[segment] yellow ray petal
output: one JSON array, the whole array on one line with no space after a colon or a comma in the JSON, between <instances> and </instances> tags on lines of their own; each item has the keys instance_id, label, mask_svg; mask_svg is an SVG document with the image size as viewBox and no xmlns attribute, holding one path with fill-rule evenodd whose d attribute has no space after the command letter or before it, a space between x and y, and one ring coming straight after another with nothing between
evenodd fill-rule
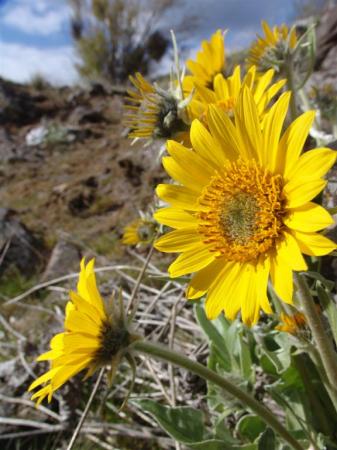
<instances>
[{"instance_id":1,"label":"yellow ray petal","mask_svg":"<svg viewBox=\"0 0 337 450\"><path fill-rule=\"evenodd\" d=\"M200 194L202 188L206 185L209 180L203 174L196 170L193 170L186 165L186 167L183 167L179 164L171 157L162 157L162 163L167 173L175 180L179 182L198 194Z\"/></svg>"},{"instance_id":2,"label":"yellow ray petal","mask_svg":"<svg viewBox=\"0 0 337 450\"><path fill-rule=\"evenodd\" d=\"M292 233L298 243L300 248L303 253L312 256L322 256L328 254L336 249L336 243L329 239L317 233L305 233L298 231L293 230Z\"/></svg>"},{"instance_id":3,"label":"yellow ray petal","mask_svg":"<svg viewBox=\"0 0 337 450\"><path fill-rule=\"evenodd\" d=\"M238 136L237 131L234 126L232 122L225 112L219 108L213 105L210 105L207 118L208 124L211 132L218 144L222 149L226 158L232 160L236 160L240 154L240 149Z\"/></svg>"},{"instance_id":4,"label":"yellow ray petal","mask_svg":"<svg viewBox=\"0 0 337 450\"><path fill-rule=\"evenodd\" d=\"M210 165L207 160L203 158L197 153L193 151L174 141L167 141L167 148L168 152L180 166L189 172L192 173L195 178L200 180L200 183L207 184L209 180L214 173L214 168Z\"/></svg>"},{"instance_id":5,"label":"yellow ray petal","mask_svg":"<svg viewBox=\"0 0 337 450\"><path fill-rule=\"evenodd\" d=\"M311 202L309 202L301 207L293 210L289 210L289 216L284 219L284 223L290 228L296 230L304 232L313 232L321 230L333 224L334 221L330 214L321 206Z\"/></svg>"},{"instance_id":6,"label":"yellow ray petal","mask_svg":"<svg viewBox=\"0 0 337 450\"><path fill-rule=\"evenodd\" d=\"M277 244L277 261L280 265L283 261L285 265L289 266L292 270L301 271L307 270L307 265L304 259L299 245L297 241L294 237L292 233L284 232L284 239Z\"/></svg>"},{"instance_id":7,"label":"yellow ray petal","mask_svg":"<svg viewBox=\"0 0 337 450\"><path fill-rule=\"evenodd\" d=\"M218 258L206 267L195 274L190 282L186 292L186 297L189 299L195 299L200 297L205 294L210 285L212 284L219 274L219 272L223 269L227 262L224 258Z\"/></svg>"},{"instance_id":8,"label":"yellow ray petal","mask_svg":"<svg viewBox=\"0 0 337 450\"><path fill-rule=\"evenodd\" d=\"M161 208L156 211L153 216L155 220L164 225L177 229L193 227L195 223L197 226L197 219L191 214L182 210L170 207Z\"/></svg>"},{"instance_id":9,"label":"yellow ray petal","mask_svg":"<svg viewBox=\"0 0 337 450\"><path fill-rule=\"evenodd\" d=\"M240 308L240 301L238 296L236 296L236 289L241 281L241 277L243 265L235 262L227 262L219 273L217 277L212 284L209 289L206 301L206 314L209 320L214 320L223 311L225 311L227 317L234 318Z\"/></svg>"},{"instance_id":10,"label":"yellow ray petal","mask_svg":"<svg viewBox=\"0 0 337 450\"><path fill-rule=\"evenodd\" d=\"M318 179L302 178L296 177L294 180L294 178L284 186L284 190L283 190L287 200L287 209L300 207L308 202L318 195L324 188L328 182L326 180Z\"/></svg>"},{"instance_id":11,"label":"yellow ray petal","mask_svg":"<svg viewBox=\"0 0 337 450\"><path fill-rule=\"evenodd\" d=\"M202 123L198 120L194 120L192 123L190 133L190 137L192 145L195 150L203 159L207 160L212 164L213 168L221 167L224 165L226 158L226 154L218 143L213 137Z\"/></svg>"},{"instance_id":12,"label":"yellow ray petal","mask_svg":"<svg viewBox=\"0 0 337 450\"><path fill-rule=\"evenodd\" d=\"M289 178L289 173L297 162L302 150L315 116L315 111L307 111L295 120L291 124L283 134L279 144L279 149L278 151L279 155L283 155L283 159L279 157L277 171L279 173L284 173L285 178Z\"/></svg>"},{"instance_id":13,"label":"yellow ray petal","mask_svg":"<svg viewBox=\"0 0 337 450\"><path fill-rule=\"evenodd\" d=\"M202 245L201 238L199 234L197 233L196 228L186 228L182 229L178 229L165 234L156 240L153 246L158 250L162 252L174 252L193 251L196 245Z\"/></svg>"},{"instance_id":14,"label":"yellow ray petal","mask_svg":"<svg viewBox=\"0 0 337 450\"><path fill-rule=\"evenodd\" d=\"M267 167L273 172L279 167L278 158L284 159L284 155L279 153L278 150L279 140L282 129L283 123L287 114L291 93L289 92L284 92L278 100L266 114L264 119L263 134L263 140L264 144L262 152L262 164Z\"/></svg>"},{"instance_id":15,"label":"yellow ray petal","mask_svg":"<svg viewBox=\"0 0 337 450\"><path fill-rule=\"evenodd\" d=\"M319 148L307 152L302 155L297 161L294 165L292 170L287 171L287 177L291 183L297 180L300 182L304 177L309 178L318 178L323 177L336 161L337 152L328 148Z\"/></svg>"},{"instance_id":16,"label":"yellow ray petal","mask_svg":"<svg viewBox=\"0 0 337 450\"><path fill-rule=\"evenodd\" d=\"M163 184L159 184L156 189L156 192L159 198L166 202L170 204L174 207L192 211L197 211L201 208L197 201L198 197L194 191L184 186L173 185Z\"/></svg>"},{"instance_id":17,"label":"yellow ray petal","mask_svg":"<svg viewBox=\"0 0 337 450\"><path fill-rule=\"evenodd\" d=\"M210 252L208 246L201 244L196 246L193 250L183 253L172 263L168 269L170 276L174 278L201 270L209 264L215 260L216 254Z\"/></svg>"},{"instance_id":18,"label":"yellow ray petal","mask_svg":"<svg viewBox=\"0 0 337 450\"><path fill-rule=\"evenodd\" d=\"M292 269L279 258L279 254L277 254L276 257L272 258L271 261L270 273L273 286L274 289L279 298L286 303L291 304L293 303L293 273Z\"/></svg>"}]
</instances>

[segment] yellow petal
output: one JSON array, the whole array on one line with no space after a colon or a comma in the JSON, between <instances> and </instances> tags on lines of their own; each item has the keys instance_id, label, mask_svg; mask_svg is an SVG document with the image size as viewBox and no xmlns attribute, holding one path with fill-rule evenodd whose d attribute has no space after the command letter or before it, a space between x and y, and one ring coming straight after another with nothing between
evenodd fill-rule
<instances>
[{"instance_id":1,"label":"yellow petal","mask_svg":"<svg viewBox=\"0 0 337 450\"><path fill-rule=\"evenodd\" d=\"M171 140L172 141L167 141L167 148L168 152L180 166L186 170L190 173L192 173L195 178L200 180L200 184L207 184L210 178L214 173L214 168L209 164L207 159L202 158L199 154L185 147L179 143Z\"/></svg>"},{"instance_id":2,"label":"yellow petal","mask_svg":"<svg viewBox=\"0 0 337 450\"><path fill-rule=\"evenodd\" d=\"M79 363L73 366L61 366L60 371L59 369L51 380L51 384L53 391L57 390L60 387L67 381L78 373L90 364L92 358L88 358L83 360Z\"/></svg>"},{"instance_id":3,"label":"yellow petal","mask_svg":"<svg viewBox=\"0 0 337 450\"><path fill-rule=\"evenodd\" d=\"M303 253L312 256L320 256L328 254L336 249L336 245L333 241L329 239L324 236L317 233L305 233L298 231L294 230L292 233L297 241L300 248Z\"/></svg>"},{"instance_id":4,"label":"yellow petal","mask_svg":"<svg viewBox=\"0 0 337 450\"><path fill-rule=\"evenodd\" d=\"M289 216L284 219L284 223L290 228L296 230L304 232L313 232L321 230L325 228L334 223L334 221L330 214L321 206L311 202L309 202L301 207L293 210L288 211Z\"/></svg>"},{"instance_id":5,"label":"yellow petal","mask_svg":"<svg viewBox=\"0 0 337 450\"><path fill-rule=\"evenodd\" d=\"M210 162L214 168L221 167L223 166L226 160L226 156L220 145L218 143L212 136L206 128L199 120L194 120L192 123L190 133L190 137L192 145L196 152L206 160Z\"/></svg>"},{"instance_id":6,"label":"yellow petal","mask_svg":"<svg viewBox=\"0 0 337 450\"><path fill-rule=\"evenodd\" d=\"M328 148L319 148L307 152L302 155L298 160L294 166L292 170L287 172L287 178L292 182L296 182L296 179L299 183L304 178L314 178L316 179L324 176L336 161L337 152Z\"/></svg>"},{"instance_id":7,"label":"yellow petal","mask_svg":"<svg viewBox=\"0 0 337 450\"><path fill-rule=\"evenodd\" d=\"M279 298L286 303L291 304L293 303L293 272L291 268L280 259L277 253L276 257L271 259L271 263L270 272L272 283L275 291Z\"/></svg>"},{"instance_id":8,"label":"yellow petal","mask_svg":"<svg viewBox=\"0 0 337 450\"><path fill-rule=\"evenodd\" d=\"M280 158L284 158L284 155L279 153L278 150L279 140L282 129L283 123L287 114L291 93L285 91L264 117L263 138L264 144L262 158L263 165L267 166L273 173L279 165L277 160Z\"/></svg>"},{"instance_id":9,"label":"yellow petal","mask_svg":"<svg viewBox=\"0 0 337 450\"><path fill-rule=\"evenodd\" d=\"M206 314L209 320L215 320L222 311L225 311L228 318L234 318L240 309L240 300L236 293L239 283L241 282L242 264L234 262L227 262L214 281L209 288L205 306L206 310Z\"/></svg>"},{"instance_id":10,"label":"yellow petal","mask_svg":"<svg viewBox=\"0 0 337 450\"><path fill-rule=\"evenodd\" d=\"M240 147L240 153L243 158L248 159L252 159L262 162L261 157L262 140L261 127L255 102L251 92L246 86L242 90L237 102L237 106L235 112L235 125L239 132L240 139L242 143Z\"/></svg>"},{"instance_id":11,"label":"yellow petal","mask_svg":"<svg viewBox=\"0 0 337 450\"><path fill-rule=\"evenodd\" d=\"M294 180L294 178L284 186L284 193L287 199L287 203L286 205L288 209L300 207L308 202L318 195L324 188L328 181L317 178L319 179L302 178L296 177Z\"/></svg>"},{"instance_id":12,"label":"yellow petal","mask_svg":"<svg viewBox=\"0 0 337 450\"><path fill-rule=\"evenodd\" d=\"M161 208L156 211L153 216L155 220L162 224L170 227L179 229L184 228L192 227L194 224L197 225L196 218L191 214L182 210L170 207Z\"/></svg>"},{"instance_id":13,"label":"yellow petal","mask_svg":"<svg viewBox=\"0 0 337 450\"><path fill-rule=\"evenodd\" d=\"M201 238L197 232L196 228L184 228L169 232L157 239L154 244L154 247L158 250L162 252L174 252L193 251L197 244L202 245Z\"/></svg>"},{"instance_id":14,"label":"yellow petal","mask_svg":"<svg viewBox=\"0 0 337 450\"><path fill-rule=\"evenodd\" d=\"M199 195L202 189L209 181L204 175L204 173L197 170L193 166L193 169L187 166L183 167L179 164L171 157L162 157L162 163L166 171L170 176L170 177L184 185Z\"/></svg>"},{"instance_id":15,"label":"yellow petal","mask_svg":"<svg viewBox=\"0 0 337 450\"><path fill-rule=\"evenodd\" d=\"M39 377L33 382L31 384L28 389L28 391L30 391L34 389L38 386L52 379L59 370L60 370L58 366L57 368L54 368L48 371Z\"/></svg>"},{"instance_id":16,"label":"yellow petal","mask_svg":"<svg viewBox=\"0 0 337 450\"><path fill-rule=\"evenodd\" d=\"M197 201L198 195L192 190L184 186L163 184L159 184L156 189L156 192L159 198L177 208L193 211L197 211L201 208Z\"/></svg>"},{"instance_id":17,"label":"yellow petal","mask_svg":"<svg viewBox=\"0 0 337 450\"><path fill-rule=\"evenodd\" d=\"M288 266L293 270L299 271L303 271L307 270L307 265L304 259L299 245L292 233L284 232L284 239L277 244L276 252L277 250L277 261L280 265L283 261L283 263Z\"/></svg>"},{"instance_id":18,"label":"yellow petal","mask_svg":"<svg viewBox=\"0 0 337 450\"><path fill-rule=\"evenodd\" d=\"M99 336L101 331L100 327L98 327L96 323L91 320L87 315L79 311L70 312L65 321L65 329L68 331L79 332L95 336Z\"/></svg>"},{"instance_id":19,"label":"yellow petal","mask_svg":"<svg viewBox=\"0 0 337 450\"><path fill-rule=\"evenodd\" d=\"M217 277L219 273L227 263L223 258L218 258L206 267L195 274L190 282L186 292L186 297L189 299L194 299L199 298L206 293L207 290Z\"/></svg>"},{"instance_id":20,"label":"yellow petal","mask_svg":"<svg viewBox=\"0 0 337 450\"><path fill-rule=\"evenodd\" d=\"M302 150L315 116L315 111L307 111L296 119L287 129L280 140L278 152L280 156L277 161L276 173L284 174L284 177L288 179L290 173L297 162Z\"/></svg>"},{"instance_id":21,"label":"yellow petal","mask_svg":"<svg viewBox=\"0 0 337 450\"><path fill-rule=\"evenodd\" d=\"M215 260L216 254L210 252L208 247L203 244L196 246L193 250L183 253L172 263L168 269L170 276L174 278L201 270L209 264Z\"/></svg>"},{"instance_id":22,"label":"yellow petal","mask_svg":"<svg viewBox=\"0 0 337 450\"><path fill-rule=\"evenodd\" d=\"M237 131L234 126L232 122L225 112L219 108L211 104L208 111L207 121L211 132L217 142L221 147L226 157L231 160L236 160L240 153L239 143L238 138Z\"/></svg>"}]
</instances>

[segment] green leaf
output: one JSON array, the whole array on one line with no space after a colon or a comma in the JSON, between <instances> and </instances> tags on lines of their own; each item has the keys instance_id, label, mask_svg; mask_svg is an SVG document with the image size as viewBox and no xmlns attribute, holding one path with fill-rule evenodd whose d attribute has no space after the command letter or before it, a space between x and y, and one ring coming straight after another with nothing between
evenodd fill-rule
<instances>
[{"instance_id":1,"label":"green leaf","mask_svg":"<svg viewBox=\"0 0 337 450\"><path fill-rule=\"evenodd\" d=\"M230 354L227 348L225 339L218 331L211 321L207 319L203 306L199 304L196 304L195 309L197 320L202 329L210 341L213 343L217 350L217 354L218 358L221 358L222 366L227 372L231 371L231 359Z\"/></svg>"},{"instance_id":2,"label":"green leaf","mask_svg":"<svg viewBox=\"0 0 337 450\"><path fill-rule=\"evenodd\" d=\"M177 407L173 408L162 405L152 400L146 399L144 400L132 401L143 410L151 415L158 423L173 439L186 445L191 449L200 450L232 450L232 442L221 439L214 439L208 436L204 426L203 412L194 408L186 407Z\"/></svg>"},{"instance_id":3,"label":"green leaf","mask_svg":"<svg viewBox=\"0 0 337 450\"><path fill-rule=\"evenodd\" d=\"M198 409L187 407L177 407L173 408L162 405L152 400L146 399L136 401L134 402L144 411L150 414L169 435L179 442L190 443L196 443L204 440L205 433L203 413Z\"/></svg>"},{"instance_id":4,"label":"green leaf","mask_svg":"<svg viewBox=\"0 0 337 450\"><path fill-rule=\"evenodd\" d=\"M261 418L257 416L252 414L248 414L241 418L237 424L236 428L240 436L247 439L251 442L254 442L257 437L265 430L266 426L265 422Z\"/></svg>"},{"instance_id":5,"label":"green leaf","mask_svg":"<svg viewBox=\"0 0 337 450\"><path fill-rule=\"evenodd\" d=\"M260 436L258 440L258 450L275 450L276 446L276 443L274 431L270 428L267 428Z\"/></svg>"}]
</instances>

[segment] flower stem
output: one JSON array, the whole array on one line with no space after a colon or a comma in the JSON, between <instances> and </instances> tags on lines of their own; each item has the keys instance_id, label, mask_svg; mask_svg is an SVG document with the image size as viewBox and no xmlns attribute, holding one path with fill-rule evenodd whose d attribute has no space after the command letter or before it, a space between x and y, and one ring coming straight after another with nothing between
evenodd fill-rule
<instances>
[{"instance_id":1,"label":"flower stem","mask_svg":"<svg viewBox=\"0 0 337 450\"><path fill-rule=\"evenodd\" d=\"M337 411L337 392L335 387L337 378L337 354L334 349L332 341L330 340L325 331L323 323L320 316L317 312L314 300L310 292L309 288L305 279L302 275L295 272L295 282L297 289L297 297L303 309L314 340L317 346L327 377L330 387L329 392L332 397L331 399Z\"/></svg>"},{"instance_id":2,"label":"flower stem","mask_svg":"<svg viewBox=\"0 0 337 450\"><path fill-rule=\"evenodd\" d=\"M284 71L287 81L287 86L290 91L291 91L290 106L291 119L292 121L296 119L298 117L298 113L296 101L296 90L294 78L294 69L293 58L291 54L289 54L284 64Z\"/></svg>"},{"instance_id":3,"label":"flower stem","mask_svg":"<svg viewBox=\"0 0 337 450\"><path fill-rule=\"evenodd\" d=\"M93 400L96 394L103 377L104 372L105 368L102 368L99 373L98 377L89 398L85 408L82 414L78 424L74 432L68 445L66 450L71 450L73 447L82 427L90 408Z\"/></svg>"},{"instance_id":4,"label":"flower stem","mask_svg":"<svg viewBox=\"0 0 337 450\"><path fill-rule=\"evenodd\" d=\"M177 366L185 369L216 385L230 394L237 399L243 404L248 407L255 413L269 426L277 433L294 449L299 450L303 450L303 448L299 443L286 429L277 419L274 414L261 404L252 396L239 388L223 377L199 363L194 361L183 355L158 344L139 340L133 345L133 349L147 355L162 359Z\"/></svg>"}]
</instances>

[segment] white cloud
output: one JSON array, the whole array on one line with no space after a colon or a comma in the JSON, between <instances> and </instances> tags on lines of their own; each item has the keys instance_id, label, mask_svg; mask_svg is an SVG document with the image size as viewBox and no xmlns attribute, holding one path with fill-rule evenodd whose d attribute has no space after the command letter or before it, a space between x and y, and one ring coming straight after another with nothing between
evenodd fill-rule
<instances>
[{"instance_id":1,"label":"white cloud","mask_svg":"<svg viewBox=\"0 0 337 450\"><path fill-rule=\"evenodd\" d=\"M75 67L75 62L76 58L74 49L70 46L66 46L55 48L47 48L43 49L26 46L22 44L6 43L0 42L0 52L1 56L0 71L0 76L14 81L23 83L31 80L34 75L39 74L52 83L57 85L72 84L78 81L78 76Z\"/></svg>"},{"instance_id":2,"label":"white cloud","mask_svg":"<svg viewBox=\"0 0 337 450\"><path fill-rule=\"evenodd\" d=\"M43 35L48 35L60 32L64 26L68 23L70 15L70 7L62 0L57 3L52 4L50 0L13 0L5 9L0 20L3 24L11 26L28 34Z\"/></svg>"}]
</instances>

